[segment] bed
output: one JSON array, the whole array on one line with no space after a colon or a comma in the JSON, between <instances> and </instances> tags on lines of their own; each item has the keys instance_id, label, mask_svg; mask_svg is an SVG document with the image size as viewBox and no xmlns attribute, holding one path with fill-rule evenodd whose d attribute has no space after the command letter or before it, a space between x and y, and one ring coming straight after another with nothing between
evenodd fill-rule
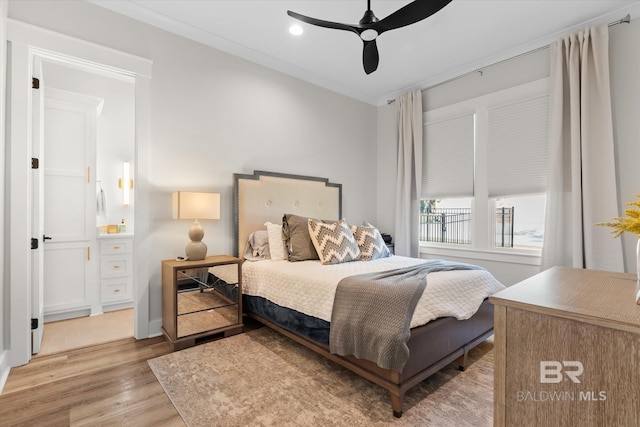
<instances>
[{"instance_id":1,"label":"bed","mask_svg":"<svg viewBox=\"0 0 640 427\"><path fill-rule=\"evenodd\" d=\"M302 259L295 262L274 259L243 262L243 309L247 315L389 391L394 416L401 417L403 410L403 402L406 391L445 366L457 360L463 371L469 350L485 340L493 333L493 307L488 302L488 295L504 287L485 270L440 272L429 274L429 281L411 319L410 335L406 341L408 356L401 369L386 368L373 361L348 355L341 356L330 351L330 343L332 307L337 281L363 272L377 272L406 267L411 268L426 261L396 256L392 256L364 262L357 261L322 266L319 261ZM235 196L235 250L239 257L243 257L251 232L265 229L265 223L281 224L285 213L305 217L336 221L342 218L342 186L321 178L258 171L253 174L234 174ZM487 283L485 293L475 304L462 321L448 315L432 302L429 309L422 307L424 300L429 300L433 293L465 281L460 278L468 274ZM474 291L473 299L478 299L478 294Z\"/></svg>"}]
</instances>

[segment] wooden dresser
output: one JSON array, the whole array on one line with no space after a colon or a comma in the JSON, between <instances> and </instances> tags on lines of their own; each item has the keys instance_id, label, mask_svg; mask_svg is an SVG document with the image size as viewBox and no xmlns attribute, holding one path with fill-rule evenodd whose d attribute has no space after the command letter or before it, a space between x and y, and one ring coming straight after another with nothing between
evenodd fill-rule
<instances>
[{"instance_id":1,"label":"wooden dresser","mask_svg":"<svg viewBox=\"0 0 640 427\"><path fill-rule=\"evenodd\" d=\"M637 426L640 418L640 305L635 304L638 283L635 275L600 271L566 268L552 268L490 297L490 301L495 304L495 321L494 426Z\"/></svg>"}]
</instances>

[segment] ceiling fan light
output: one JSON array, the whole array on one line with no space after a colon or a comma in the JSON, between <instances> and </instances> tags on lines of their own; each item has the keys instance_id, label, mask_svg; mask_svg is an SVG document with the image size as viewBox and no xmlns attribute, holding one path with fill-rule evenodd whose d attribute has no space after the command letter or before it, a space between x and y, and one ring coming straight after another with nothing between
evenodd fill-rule
<instances>
[{"instance_id":1,"label":"ceiling fan light","mask_svg":"<svg viewBox=\"0 0 640 427\"><path fill-rule=\"evenodd\" d=\"M376 39L378 35L377 31L373 29L367 29L361 32L360 36L363 41L371 41Z\"/></svg>"},{"instance_id":2,"label":"ceiling fan light","mask_svg":"<svg viewBox=\"0 0 640 427\"><path fill-rule=\"evenodd\" d=\"M302 35L304 31L302 27L301 26L297 24L293 24L289 29L289 32L291 35L298 36Z\"/></svg>"}]
</instances>

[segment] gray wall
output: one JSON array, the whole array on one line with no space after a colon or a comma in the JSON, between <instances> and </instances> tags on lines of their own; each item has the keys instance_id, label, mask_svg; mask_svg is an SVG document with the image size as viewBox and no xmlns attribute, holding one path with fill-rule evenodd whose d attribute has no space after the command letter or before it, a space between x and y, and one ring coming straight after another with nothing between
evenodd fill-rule
<instances>
[{"instance_id":1,"label":"gray wall","mask_svg":"<svg viewBox=\"0 0 640 427\"><path fill-rule=\"evenodd\" d=\"M72 1L12 1L9 6L9 17L153 60L151 84L150 219L136 218L136 223L150 220L150 319L159 330L161 315L160 260L182 255L188 239L189 222L171 220L171 192L178 190L203 190L221 192L221 220L202 222L210 254L231 253L233 248L232 231L232 173L250 173L255 169L326 177L343 185L343 214L349 222L376 221L376 137L376 107L348 98L269 69L116 14L86 2Z\"/></svg>"},{"instance_id":2,"label":"gray wall","mask_svg":"<svg viewBox=\"0 0 640 427\"><path fill-rule=\"evenodd\" d=\"M624 213L623 203L636 200L636 194L640 194L640 65L640 19L635 19L629 24L617 25L610 28L610 56L611 66L610 71L615 149L617 173L617 189L620 206L620 214ZM635 236L626 233L622 237L624 246L625 264L625 271L631 273L636 272L636 246L639 239Z\"/></svg>"}]
</instances>

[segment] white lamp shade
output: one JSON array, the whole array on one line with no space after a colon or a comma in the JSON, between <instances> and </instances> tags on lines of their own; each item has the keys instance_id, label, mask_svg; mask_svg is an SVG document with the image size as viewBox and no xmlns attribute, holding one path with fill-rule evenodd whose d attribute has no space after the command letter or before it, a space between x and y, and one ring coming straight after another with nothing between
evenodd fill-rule
<instances>
[{"instance_id":1,"label":"white lamp shade","mask_svg":"<svg viewBox=\"0 0 640 427\"><path fill-rule=\"evenodd\" d=\"M220 193L188 192L175 192L173 195L173 219L190 219L199 220L220 219Z\"/></svg>"}]
</instances>

